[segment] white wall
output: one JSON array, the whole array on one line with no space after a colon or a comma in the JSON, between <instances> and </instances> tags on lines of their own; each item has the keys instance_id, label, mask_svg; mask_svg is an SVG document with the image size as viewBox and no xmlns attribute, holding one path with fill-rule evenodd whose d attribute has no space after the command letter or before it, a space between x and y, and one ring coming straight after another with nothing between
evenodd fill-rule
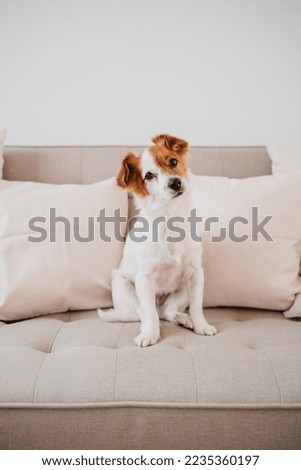
<instances>
[{"instance_id":1,"label":"white wall","mask_svg":"<svg viewBox=\"0 0 301 470\"><path fill-rule=\"evenodd\" d=\"M7 143L19 145L29 144L146 144L154 133L170 132L188 139L192 145L264 145L266 137L301 138L301 0L25 0L0 0L0 127L7 125L9 129Z\"/></svg>"}]
</instances>

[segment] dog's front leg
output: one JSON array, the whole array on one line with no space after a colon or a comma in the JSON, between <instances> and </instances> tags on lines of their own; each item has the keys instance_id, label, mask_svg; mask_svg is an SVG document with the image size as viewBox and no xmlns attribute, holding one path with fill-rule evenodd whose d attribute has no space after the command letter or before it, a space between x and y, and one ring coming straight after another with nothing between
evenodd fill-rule
<instances>
[{"instance_id":1,"label":"dog's front leg","mask_svg":"<svg viewBox=\"0 0 301 470\"><path fill-rule=\"evenodd\" d=\"M156 298L155 293L150 276L145 274L138 274L135 280L136 291L140 304L141 326L141 332L135 339L136 346L145 347L155 344L160 338L160 328L159 317L156 308Z\"/></svg>"},{"instance_id":2,"label":"dog's front leg","mask_svg":"<svg viewBox=\"0 0 301 470\"><path fill-rule=\"evenodd\" d=\"M208 324L206 320L203 313L203 300L204 278L204 274L203 269L198 267L194 266L192 271L190 280L189 285L189 297L190 303L189 312L192 320L195 333L203 335L213 335L217 332L216 328L212 325Z\"/></svg>"}]
</instances>

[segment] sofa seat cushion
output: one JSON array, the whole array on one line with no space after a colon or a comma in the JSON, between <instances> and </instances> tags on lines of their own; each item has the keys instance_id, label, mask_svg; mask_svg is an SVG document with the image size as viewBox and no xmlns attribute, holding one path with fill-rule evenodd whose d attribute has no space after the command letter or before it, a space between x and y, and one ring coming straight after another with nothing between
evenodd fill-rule
<instances>
[{"instance_id":1,"label":"sofa seat cushion","mask_svg":"<svg viewBox=\"0 0 301 470\"><path fill-rule=\"evenodd\" d=\"M301 322L285 319L280 312L230 309L209 309L205 312L208 320L218 328L218 334L213 337L199 336L190 331L166 322L161 322L162 338L158 345L143 349L137 348L132 341L139 330L139 323L106 323L101 321L95 311L74 312L48 315L12 323L0 323L0 368L1 372L0 403L55 404L111 403L122 402L189 404L301 404L301 369L300 365L301 349Z\"/></svg>"}]
</instances>

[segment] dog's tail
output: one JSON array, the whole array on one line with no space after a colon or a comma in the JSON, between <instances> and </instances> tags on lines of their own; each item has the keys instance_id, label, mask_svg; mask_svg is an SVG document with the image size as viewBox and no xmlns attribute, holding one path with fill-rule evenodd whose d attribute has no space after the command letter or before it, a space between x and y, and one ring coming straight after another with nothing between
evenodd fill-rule
<instances>
[{"instance_id":1,"label":"dog's tail","mask_svg":"<svg viewBox=\"0 0 301 470\"><path fill-rule=\"evenodd\" d=\"M100 309L97 310L99 317L103 320L110 322L133 322L140 321L139 315L134 312L124 310L126 311L122 311L122 312L112 308L108 309L104 310Z\"/></svg>"}]
</instances>

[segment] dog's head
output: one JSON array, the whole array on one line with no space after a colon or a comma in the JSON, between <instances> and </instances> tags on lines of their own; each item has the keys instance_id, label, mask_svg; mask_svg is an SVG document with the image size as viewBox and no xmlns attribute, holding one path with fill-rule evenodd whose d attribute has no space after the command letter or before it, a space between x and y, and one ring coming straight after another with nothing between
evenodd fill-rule
<instances>
[{"instance_id":1,"label":"dog's head","mask_svg":"<svg viewBox=\"0 0 301 470\"><path fill-rule=\"evenodd\" d=\"M165 134L156 136L152 140L154 145L144 151L140 157L137 156L130 152L124 157L121 168L117 177L117 182L120 187L125 188L139 198L144 198L151 197L163 203L170 201L184 193L187 187L187 182L186 178L188 169L186 158L189 150L189 146L187 142L181 139Z\"/></svg>"}]
</instances>

